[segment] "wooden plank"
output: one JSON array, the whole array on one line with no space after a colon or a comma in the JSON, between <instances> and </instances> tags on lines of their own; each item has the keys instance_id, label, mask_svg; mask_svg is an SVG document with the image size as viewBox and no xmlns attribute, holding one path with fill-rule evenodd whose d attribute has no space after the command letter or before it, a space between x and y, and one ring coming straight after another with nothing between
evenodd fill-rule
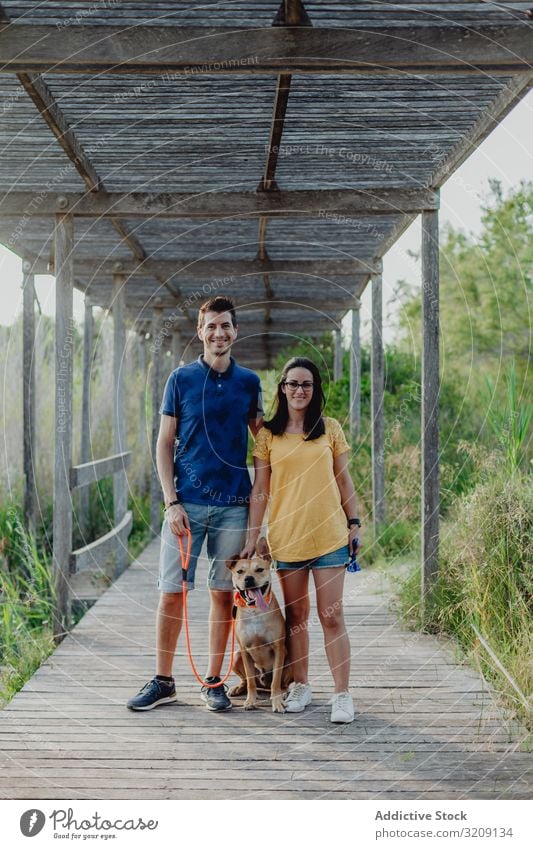
<instances>
[{"instance_id":1,"label":"wooden plank","mask_svg":"<svg viewBox=\"0 0 533 849\"><path fill-rule=\"evenodd\" d=\"M437 211L423 213L422 220L422 330L423 335L422 356L421 465L422 477L421 556L422 560L421 579L423 599L434 584L438 571L439 539L439 394L440 387L439 368L439 224Z\"/></svg>"},{"instance_id":2,"label":"wooden plank","mask_svg":"<svg viewBox=\"0 0 533 849\"><path fill-rule=\"evenodd\" d=\"M23 396L23 462L24 484L24 518L25 526L31 533L35 534L36 489L35 484L35 405L36 396L35 391L35 298L34 275L31 271L31 263L23 261L23 368L22 384Z\"/></svg>"},{"instance_id":3,"label":"wooden plank","mask_svg":"<svg viewBox=\"0 0 533 849\"><path fill-rule=\"evenodd\" d=\"M106 557L115 552L117 547L117 540L121 541L122 546L127 545L127 539L131 529L133 520L131 511L127 511L118 525L97 540L83 547L72 552L70 559L70 569L71 573L76 573L88 570L101 568Z\"/></svg>"},{"instance_id":4,"label":"wooden plank","mask_svg":"<svg viewBox=\"0 0 533 849\"><path fill-rule=\"evenodd\" d=\"M352 441L359 435L361 427L361 357L360 334L360 302L358 298L356 305L351 307L351 333L350 356L350 434Z\"/></svg>"},{"instance_id":5,"label":"wooden plank","mask_svg":"<svg viewBox=\"0 0 533 849\"><path fill-rule=\"evenodd\" d=\"M126 367L126 339L125 316L126 307L125 278L124 274L114 274L113 279L113 302L112 306L113 324L113 379L114 383L113 402L113 428L114 448L116 455L124 453L126 449L125 373ZM127 511L128 503L128 487L125 469L123 467L114 472L113 483L113 497L114 519L115 526L119 526ZM115 579L123 572L128 563L127 537L117 534L116 539L115 568Z\"/></svg>"},{"instance_id":6,"label":"wooden plank","mask_svg":"<svg viewBox=\"0 0 533 849\"><path fill-rule=\"evenodd\" d=\"M372 419L372 484L373 518L375 537L379 538L379 528L385 517L384 486L384 359L383 344L382 305L383 301L382 290L382 274L372 276L372 330L371 353L371 397Z\"/></svg>"},{"instance_id":7,"label":"wooden plank","mask_svg":"<svg viewBox=\"0 0 533 849\"><path fill-rule=\"evenodd\" d=\"M72 540L72 511L70 481L70 473L72 461L72 414L74 326L73 319L73 265L74 231L72 214L57 214L54 238L56 267L55 328L55 435L53 497L53 567L56 597L54 607L54 634L58 639L66 633L70 625L69 563Z\"/></svg>"},{"instance_id":8,"label":"wooden plank","mask_svg":"<svg viewBox=\"0 0 533 849\"><path fill-rule=\"evenodd\" d=\"M404 188L375 187L366 189L334 189L258 191L220 191L198 194L179 192L160 193L138 192L124 193L100 191L96 193L39 193L39 203L32 206L33 193L12 191L3 198L0 215L12 217L24 215L42 218L50 217L62 211L70 211L77 216L91 218L107 217L192 219L205 218L256 217L266 215L270 217L283 217L294 216L310 218L318 217L326 219L335 216L356 217L362 215L382 216L415 213L438 207L438 195L432 189Z\"/></svg>"},{"instance_id":9,"label":"wooden plank","mask_svg":"<svg viewBox=\"0 0 533 849\"><path fill-rule=\"evenodd\" d=\"M474 670L456 666L449 645L430 636L404 632L387 609L390 589L376 570L368 569L346 588L347 628L353 642L351 683L357 706L356 721L349 727L330 726L328 700L332 684L323 649L321 629L311 621L311 671L315 700L303 715L274 715L266 698L254 714L242 711L242 700L235 700L234 710L218 716L204 710L182 640L174 661L179 703L136 715L126 710L125 701L150 674L155 650L153 624L156 604L159 540L155 540L98 602L5 710L0 735L0 768L10 797L93 798L97 797L182 798L189 793L201 798L242 798L243 791L254 799L261 792L267 799L295 792L298 798L351 798L363 793L372 798L453 798L454 792L465 798L527 797L531 785L529 754L518 751L524 728L507 728L490 689ZM197 662L205 660L208 594L201 586L205 560L198 565L198 589L189 599L191 637Z\"/></svg>"},{"instance_id":10,"label":"wooden plank","mask_svg":"<svg viewBox=\"0 0 533 849\"><path fill-rule=\"evenodd\" d=\"M137 26L133 28L85 24L65 26L59 38L56 26L12 23L0 31L0 63L4 72L25 73L83 73L203 74L327 73L342 74L450 73L525 72L533 65L533 44L530 21L520 20L504 26L480 24L463 27L450 22L441 26L401 26L382 28L294 28L280 27L248 29L221 27Z\"/></svg>"},{"instance_id":11,"label":"wooden plank","mask_svg":"<svg viewBox=\"0 0 533 849\"><path fill-rule=\"evenodd\" d=\"M70 483L71 489L83 487L116 473L129 467L131 460L131 452L123 452L98 460L92 461L75 466L71 468Z\"/></svg>"}]
</instances>

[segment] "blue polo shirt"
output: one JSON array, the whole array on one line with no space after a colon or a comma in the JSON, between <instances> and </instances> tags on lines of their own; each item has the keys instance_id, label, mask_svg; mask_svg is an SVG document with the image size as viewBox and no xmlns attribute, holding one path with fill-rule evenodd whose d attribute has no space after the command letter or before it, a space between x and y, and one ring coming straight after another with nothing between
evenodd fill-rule
<instances>
[{"instance_id":1,"label":"blue polo shirt","mask_svg":"<svg viewBox=\"0 0 533 849\"><path fill-rule=\"evenodd\" d=\"M174 462L176 491L180 502L219 506L242 505L249 502L251 483L246 463L248 436L248 421L263 414L260 378L252 371L238 365L232 358L228 369L221 373L208 366L201 355L197 361L175 369L168 378L159 413L177 418L177 445Z\"/></svg>"}]
</instances>

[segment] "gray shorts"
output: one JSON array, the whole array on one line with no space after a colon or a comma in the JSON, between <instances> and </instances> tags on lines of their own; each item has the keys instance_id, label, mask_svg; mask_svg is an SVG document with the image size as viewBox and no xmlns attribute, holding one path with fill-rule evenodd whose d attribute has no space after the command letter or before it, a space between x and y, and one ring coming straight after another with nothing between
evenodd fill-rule
<instances>
[{"instance_id":1,"label":"gray shorts","mask_svg":"<svg viewBox=\"0 0 533 849\"><path fill-rule=\"evenodd\" d=\"M209 563L207 582L208 589L229 591L233 589L231 573L225 565L227 560L242 549L246 536L248 513L248 506L233 506L223 507L184 503L183 507L189 518L192 538L190 562L187 575L187 591L194 589L196 566L205 539L207 542L207 552ZM165 519L162 526L158 588L162 593L182 593L181 558L178 537L171 532ZM183 537L183 547L185 553L187 548L187 537Z\"/></svg>"}]
</instances>

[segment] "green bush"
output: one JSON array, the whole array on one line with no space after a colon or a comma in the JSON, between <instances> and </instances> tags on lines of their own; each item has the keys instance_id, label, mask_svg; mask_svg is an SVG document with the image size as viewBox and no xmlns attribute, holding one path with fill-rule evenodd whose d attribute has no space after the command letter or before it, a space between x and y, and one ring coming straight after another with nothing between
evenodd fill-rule
<instances>
[{"instance_id":1,"label":"green bush","mask_svg":"<svg viewBox=\"0 0 533 849\"><path fill-rule=\"evenodd\" d=\"M508 701L526 719L528 711L527 701L532 685L531 655L533 647L531 624L533 590L533 478L519 471L510 477L503 468L498 454L486 460L485 475L473 492L459 499L453 509L450 521L443 525L438 579L423 608L420 596L420 571L416 570L403 585L400 592L400 604L404 617L414 625L435 633L443 632L452 635L467 654L477 659L485 675L496 683Z\"/></svg>"}]
</instances>

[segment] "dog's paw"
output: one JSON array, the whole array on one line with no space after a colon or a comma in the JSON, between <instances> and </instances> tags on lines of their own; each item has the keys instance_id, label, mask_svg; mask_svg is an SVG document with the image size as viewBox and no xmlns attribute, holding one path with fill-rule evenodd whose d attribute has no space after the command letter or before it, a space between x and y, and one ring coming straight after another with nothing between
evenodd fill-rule
<instances>
[{"instance_id":1,"label":"dog's paw","mask_svg":"<svg viewBox=\"0 0 533 849\"><path fill-rule=\"evenodd\" d=\"M258 704L256 700L252 700L248 699L244 702L243 709L246 710L256 710L258 706Z\"/></svg>"},{"instance_id":2,"label":"dog's paw","mask_svg":"<svg viewBox=\"0 0 533 849\"><path fill-rule=\"evenodd\" d=\"M279 696L271 697L272 707L273 712L281 713L285 713L285 706L283 700L283 696L281 695Z\"/></svg>"},{"instance_id":3,"label":"dog's paw","mask_svg":"<svg viewBox=\"0 0 533 849\"><path fill-rule=\"evenodd\" d=\"M247 688L245 684L242 683L232 686L228 692L229 697L237 697L241 696L245 694L247 690Z\"/></svg>"}]
</instances>

